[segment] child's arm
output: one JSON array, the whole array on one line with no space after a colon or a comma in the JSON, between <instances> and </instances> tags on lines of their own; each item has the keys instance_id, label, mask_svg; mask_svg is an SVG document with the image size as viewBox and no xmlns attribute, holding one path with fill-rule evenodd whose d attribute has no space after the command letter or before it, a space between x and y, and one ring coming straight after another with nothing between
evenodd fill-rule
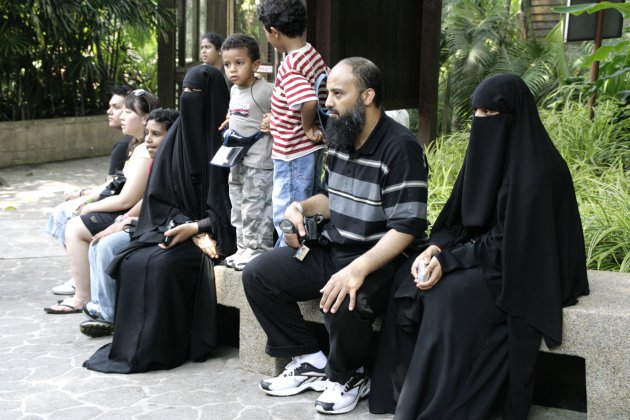
<instances>
[{"instance_id":1,"label":"child's arm","mask_svg":"<svg viewBox=\"0 0 630 420\"><path fill-rule=\"evenodd\" d=\"M265 133L269 133L270 131L270 118L271 118L270 114L264 114L261 122L260 131L264 132Z\"/></svg>"},{"instance_id":2,"label":"child's arm","mask_svg":"<svg viewBox=\"0 0 630 420\"><path fill-rule=\"evenodd\" d=\"M226 116L226 118L219 127L218 130L221 131L227 127L229 123L229 120L230 114L228 109L228 112Z\"/></svg>"},{"instance_id":3,"label":"child's arm","mask_svg":"<svg viewBox=\"0 0 630 420\"><path fill-rule=\"evenodd\" d=\"M317 143L323 141L323 133L313 125L316 116L317 110L317 100L313 100L311 101L305 102L302 104L301 113L302 126L304 130L306 135L312 142Z\"/></svg>"}]
</instances>

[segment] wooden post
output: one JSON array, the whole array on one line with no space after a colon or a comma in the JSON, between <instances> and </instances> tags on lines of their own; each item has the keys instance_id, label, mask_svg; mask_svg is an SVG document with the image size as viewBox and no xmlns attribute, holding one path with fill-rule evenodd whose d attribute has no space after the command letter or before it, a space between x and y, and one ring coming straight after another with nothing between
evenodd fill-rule
<instances>
[{"instance_id":1,"label":"wooden post","mask_svg":"<svg viewBox=\"0 0 630 420\"><path fill-rule=\"evenodd\" d=\"M593 54L601 47L603 27L604 15L604 10L597 11L596 19L595 40L594 38ZM598 79L600 61L593 61L591 66L590 83L595 83ZM596 98L596 92L593 92L588 102L589 110L589 119L593 120L594 116L594 112L593 108L595 104Z\"/></svg>"},{"instance_id":2,"label":"wooden post","mask_svg":"<svg viewBox=\"0 0 630 420\"><path fill-rule=\"evenodd\" d=\"M158 90L157 94L163 107L175 107L176 104L174 87L176 82L175 77L176 52L175 45L176 33L174 28L165 33L158 34L158 64L157 68L158 86ZM176 6L175 0L160 0L159 7L161 8L174 10Z\"/></svg>"},{"instance_id":3,"label":"wooden post","mask_svg":"<svg viewBox=\"0 0 630 420\"><path fill-rule=\"evenodd\" d=\"M192 3L192 40L192 58L193 62L200 62L200 19L200 0L193 0Z\"/></svg>"},{"instance_id":4,"label":"wooden post","mask_svg":"<svg viewBox=\"0 0 630 420\"><path fill-rule=\"evenodd\" d=\"M435 139L437 132L438 81L439 77L440 55L440 31L442 0L424 0L422 4L422 13L421 24L422 32L420 50L420 70L418 113L418 138L421 144L426 144Z\"/></svg>"}]
</instances>

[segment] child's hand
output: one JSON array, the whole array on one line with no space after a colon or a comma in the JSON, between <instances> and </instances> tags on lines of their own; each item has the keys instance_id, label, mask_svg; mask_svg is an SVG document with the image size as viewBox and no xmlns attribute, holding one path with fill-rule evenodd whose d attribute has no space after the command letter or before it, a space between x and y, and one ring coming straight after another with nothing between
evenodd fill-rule
<instances>
[{"instance_id":1,"label":"child's hand","mask_svg":"<svg viewBox=\"0 0 630 420\"><path fill-rule=\"evenodd\" d=\"M229 124L229 118L226 118L221 124L218 129L221 131L225 129Z\"/></svg>"},{"instance_id":2,"label":"child's hand","mask_svg":"<svg viewBox=\"0 0 630 420\"><path fill-rule=\"evenodd\" d=\"M324 139L324 135L322 131L318 128L315 126L311 126L309 129L305 130L305 133L308 138L314 143L318 143L323 141Z\"/></svg>"},{"instance_id":3,"label":"child's hand","mask_svg":"<svg viewBox=\"0 0 630 420\"><path fill-rule=\"evenodd\" d=\"M264 116L261 122L260 131L265 133L269 133L270 131L270 114L264 114Z\"/></svg>"}]
</instances>

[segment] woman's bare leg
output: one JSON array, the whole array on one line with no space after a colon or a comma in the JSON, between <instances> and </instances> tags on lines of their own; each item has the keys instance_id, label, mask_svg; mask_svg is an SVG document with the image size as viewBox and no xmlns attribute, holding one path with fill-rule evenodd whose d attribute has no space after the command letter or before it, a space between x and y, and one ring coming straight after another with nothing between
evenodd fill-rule
<instances>
[{"instance_id":1,"label":"woman's bare leg","mask_svg":"<svg viewBox=\"0 0 630 420\"><path fill-rule=\"evenodd\" d=\"M75 283L75 295L66 299L61 303L76 308L81 308L85 302L90 301L90 282L88 252L92 236L84 224L80 217L74 217L67 223L65 235L66 241L66 248L69 259L69 267ZM72 310L66 306L55 305L51 308L57 310L70 312Z\"/></svg>"}]
</instances>

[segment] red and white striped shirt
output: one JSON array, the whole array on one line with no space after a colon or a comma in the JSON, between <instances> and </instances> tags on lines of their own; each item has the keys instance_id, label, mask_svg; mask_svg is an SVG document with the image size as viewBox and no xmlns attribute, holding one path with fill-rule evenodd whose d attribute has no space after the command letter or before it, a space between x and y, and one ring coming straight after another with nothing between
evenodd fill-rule
<instances>
[{"instance_id":1,"label":"red and white striped shirt","mask_svg":"<svg viewBox=\"0 0 630 420\"><path fill-rule=\"evenodd\" d=\"M326 73L328 69L321 56L308 42L304 47L290 52L286 55L277 73L271 103L271 122L270 127L273 138L272 158L289 161L306 155L324 147L322 143L313 143L306 137L301 120L301 109L303 103L314 100L320 100L315 90L315 80L322 73Z\"/></svg>"}]
</instances>

